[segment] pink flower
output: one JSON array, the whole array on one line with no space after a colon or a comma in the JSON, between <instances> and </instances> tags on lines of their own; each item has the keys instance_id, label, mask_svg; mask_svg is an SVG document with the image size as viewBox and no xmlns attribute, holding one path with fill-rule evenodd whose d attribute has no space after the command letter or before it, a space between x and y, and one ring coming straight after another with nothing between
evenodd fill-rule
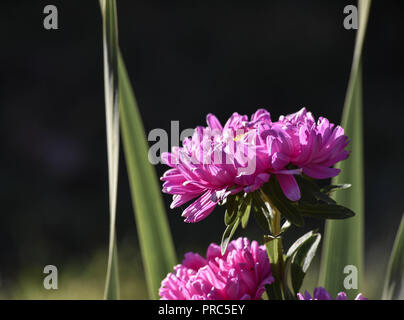
<instances>
[{"instance_id":1,"label":"pink flower","mask_svg":"<svg viewBox=\"0 0 404 320\"><path fill-rule=\"evenodd\" d=\"M162 191L173 195L173 201L170 208L177 207L193 199L198 198L182 212L186 222L197 222L203 219L211 213L219 201L224 199L230 194L235 194L242 191L249 192L256 190L269 180L270 175L265 165L256 155L254 143L247 134L253 128L261 121L270 121L270 114L264 110L258 110L248 122L248 117L234 113L223 127L217 118L209 113L207 117L208 127L197 127L192 137L184 140L182 147L173 148L172 153L162 153L162 161L172 168L167 171L161 179L164 183Z\"/></svg>"},{"instance_id":2,"label":"pink flower","mask_svg":"<svg viewBox=\"0 0 404 320\"><path fill-rule=\"evenodd\" d=\"M349 153L345 148L349 142L347 137L344 134L344 129L331 123L325 118L320 117L317 123L311 113L302 108L299 112L289 115L280 117L278 121L263 127L259 133L261 141L266 140L266 150L268 158L270 162L268 166L269 171L277 173L277 179L284 193L290 200L295 201L300 200L300 191L297 182L292 174L297 173L290 170L283 174L283 169L288 165L292 165L300 169L304 173L309 176L316 179L323 179L332 177L338 175L340 170L335 168L329 168L338 162L347 158Z\"/></svg>"},{"instance_id":3,"label":"pink flower","mask_svg":"<svg viewBox=\"0 0 404 320\"><path fill-rule=\"evenodd\" d=\"M182 147L173 148L172 153L162 153L162 161L171 167L161 179L164 183L163 191L173 195L172 209L195 199L183 212L186 222L197 222L208 216L213 210L219 201L224 200L228 195L242 192L249 193L258 189L269 180L271 174L275 175L286 197L293 201L299 201L301 194L294 175L304 173L312 178L321 179L333 177L339 173L339 169L329 168L336 163L347 158L349 154L345 149L349 142L342 128L331 123L326 118L319 118L317 124L311 113L302 108L299 112L286 116L281 116L277 122L272 122L269 112L261 108L249 118L234 112L224 126L212 113L207 116L207 127L197 127L192 137L184 140Z\"/></svg>"},{"instance_id":4,"label":"pink flower","mask_svg":"<svg viewBox=\"0 0 404 320\"><path fill-rule=\"evenodd\" d=\"M326 118L320 117L316 123L314 118L311 113L302 108L299 112L284 117L280 117L279 121L291 137L291 145L290 162L298 167L302 168L304 173L309 176L316 179L322 179L334 177L338 174L340 170L335 168L329 168L338 162L345 159L349 156L349 152L345 149L349 142L348 138L344 134L344 129L331 123Z\"/></svg>"},{"instance_id":5,"label":"pink flower","mask_svg":"<svg viewBox=\"0 0 404 320\"><path fill-rule=\"evenodd\" d=\"M164 300L248 300L252 299L256 300L260 299L265 289L265 285L270 284L274 281L266 251L265 246L259 246L256 241L249 242L248 238L240 238L229 243L226 253L222 257L220 247L214 243L210 245L207 251L206 258L204 258L198 254L189 252L185 256L182 264L174 267L174 272L168 274L166 278L162 281L162 285L159 291L160 297Z\"/></svg>"},{"instance_id":6,"label":"pink flower","mask_svg":"<svg viewBox=\"0 0 404 320\"><path fill-rule=\"evenodd\" d=\"M304 296L300 293L297 294L299 300L333 300L327 290L321 287L317 287L319 288L315 288L313 293L313 297L310 295L308 291L305 291ZM345 292L341 292L339 294L338 292L336 299L334 300L347 300L347 296ZM358 294L354 300L367 300L367 298L363 297L362 293Z\"/></svg>"}]
</instances>

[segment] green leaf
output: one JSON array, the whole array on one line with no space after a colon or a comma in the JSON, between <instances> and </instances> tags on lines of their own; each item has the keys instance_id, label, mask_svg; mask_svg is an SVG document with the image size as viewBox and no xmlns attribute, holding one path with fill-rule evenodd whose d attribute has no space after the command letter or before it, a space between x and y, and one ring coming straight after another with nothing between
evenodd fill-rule
<instances>
[{"instance_id":1,"label":"green leaf","mask_svg":"<svg viewBox=\"0 0 404 320\"><path fill-rule=\"evenodd\" d=\"M296 252L301 245L315 234L315 231L313 230L308 232L295 241L289 249L286 254L286 258L288 259L292 257Z\"/></svg>"},{"instance_id":2,"label":"green leaf","mask_svg":"<svg viewBox=\"0 0 404 320\"><path fill-rule=\"evenodd\" d=\"M299 210L303 216L309 216L317 218L332 219L344 219L353 217L356 214L348 208L336 204L320 203L315 205L306 203L301 203L299 206Z\"/></svg>"},{"instance_id":3,"label":"green leaf","mask_svg":"<svg viewBox=\"0 0 404 320\"><path fill-rule=\"evenodd\" d=\"M307 177L301 176L295 176L301 191L301 198L299 201L298 209L300 213L304 216L309 216L317 218L332 219L344 219L349 218L354 216L354 212L351 210L342 206L336 204L336 202L325 193L321 191L319 186L313 181ZM329 189L333 189L334 186Z\"/></svg>"},{"instance_id":4,"label":"green leaf","mask_svg":"<svg viewBox=\"0 0 404 320\"><path fill-rule=\"evenodd\" d=\"M301 203L316 204L320 202L331 204L335 204L335 201L326 194L321 191L319 186L311 179L307 177L303 176L296 176L295 178L299 186L301 193L301 198L299 201L299 207Z\"/></svg>"},{"instance_id":5,"label":"green leaf","mask_svg":"<svg viewBox=\"0 0 404 320\"><path fill-rule=\"evenodd\" d=\"M159 299L158 290L161 284L161 280L171 271L176 263L175 251L165 210L155 169L148 160L148 146L142 121L122 57L119 52L118 59L120 103L121 121L121 131L127 167L136 222L149 295L153 299Z\"/></svg>"},{"instance_id":6,"label":"green leaf","mask_svg":"<svg viewBox=\"0 0 404 320\"><path fill-rule=\"evenodd\" d=\"M291 280L293 291L296 295L299 291L303 282L304 278L311 263L314 257L321 239L321 234L310 231L297 240L291 247L288 251L286 263L287 267L287 271L290 269Z\"/></svg>"},{"instance_id":7,"label":"green leaf","mask_svg":"<svg viewBox=\"0 0 404 320\"><path fill-rule=\"evenodd\" d=\"M284 297L282 293L282 284L280 280L279 280L277 276L273 276L275 281L269 285L267 285L265 286L267 295L269 300L284 300Z\"/></svg>"},{"instance_id":8,"label":"green leaf","mask_svg":"<svg viewBox=\"0 0 404 320\"><path fill-rule=\"evenodd\" d=\"M225 213L225 222L226 226L233 225L236 218L240 218L241 223L243 228L245 228L248 222L249 217L251 208L251 203L252 199L251 194L244 194L243 196L237 195L231 195L227 197L227 205Z\"/></svg>"},{"instance_id":9,"label":"green leaf","mask_svg":"<svg viewBox=\"0 0 404 320\"><path fill-rule=\"evenodd\" d=\"M275 175L272 175L269 182L263 186L263 190L266 195L271 202L271 205L275 206L283 216L293 224L299 227L304 227L304 221L299 211L298 207L297 202L295 203L286 198L277 180L276 179Z\"/></svg>"},{"instance_id":10,"label":"green leaf","mask_svg":"<svg viewBox=\"0 0 404 320\"><path fill-rule=\"evenodd\" d=\"M319 187L313 180L303 176L300 176L296 175L295 178L299 186L300 191L301 193L301 197L299 201L299 203L303 203L302 202L315 204L318 203L318 198L313 194L320 192L320 188Z\"/></svg>"},{"instance_id":11,"label":"green leaf","mask_svg":"<svg viewBox=\"0 0 404 320\"><path fill-rule=\"evenodd\" d=\"M270 224L271 218L271 209L270 205L265 203L258 192L254 192L252 195L253 198L252 203L254 217L257 223L263 230L265 233L271 232Z\"/></svg>"},{"instance_id":12,"label":"green leaf","mask_svg":"<svg viewBox=\"0 0 404 320\"><path fill-rule=\"evenodd\" d=\"M252 198L251 194L245 194L243 199L242 200L239 208L238 215L240 218L242 228L246 228L249 219L251 208Z\"/></svg>"},{"instance_id":13,"label":"green leaf","mask_svg":"<svg viewBox=\"0 0 404 320\"><path fill-rule=\"evenodd\" d=\"M327 204L332 204L330 205L336 204L336 201L329 197L326 193L318 192L314 192L313 195L317 200L323 202Z\"/></svg>"},{"instance_id":14,"label":"green leaf","mask_svg":"<svg viewBox=\"0 0 404 320\"><path fill-rule=\"evenodd\" d=\"M342 191L335 194L334 198L338 204L348 208L355 212L356 216L350 219L341 221L326 221L322 259L320 269L320 286L326 287L332 296L345 289L342 284L345 276L343 272L345 265L355 265L358 269L359 283L359 290L349 289L347 293L349 298L354 298L362 286L362 280L364 253L364 176L363 143L362 84L361 57L371 1L367 0L359 0L359 28L357 32L353 62L346 96L341 126L345 129L345 133L351 141L349 146L351 153L347 160L340 162L336 167L342 170L339 175L333 179L332 184L336 185L348 182L353 184L349 191Z\"/></svg>"},{"instance_id":15,"label":"green leaf","mask_svg":"<svg viewBox=\"0 0 404 320\"><path fill-rule=\"evenodd\" d=\"M321 192L329 194L329 193L340 190L344 190L348 189L353 185L349 184L341 184L337 185L330 185L326 186L321 189Z\"/></svg>"},{"instance_id":16,"label":"green leaf","mask_svg":"<svg viewBox=\"0 0 404 320\"><path fill-rule=\"evenodd\" d=\"M279 254L282 245L282 241L281 237L272 236L264 235L264 240L270 262L271 266L272 274L275 280L272 284L266 286L267 293L270 300L284 300L283 287L283 280L281 274L282 267L283 261L280 260L281 258Z\"/></svg>"},{"instance_id":17,"label":"green leaf","mask_svg":"<svg viewBox=\"0 0 404 320\"><path fill-rule=\"evenodd\" d=\"M109 248L107 272L104 296L105 299L119 299L119 290L118 261L115 231L117 190L118 180L119 148L119 120L118 89L117 63L118 39L116 5L115 0L100 0L103 25L104 72L105 104L108 160L109 194L110 223L109 238Z\"/></svg>"},{"instance_id":18,"label":"green leaf","mask_svg":"<svg viewBox=\"0 0 404 320\"><path fill-rule=\"evenodd\" d=\"M238 195L229 195L226 200L225 222L226 225L230 225L233 224L237 216L239 198Z\"/></svg>"},{"instance_id":19,"label":"green leaf","mask_svg":"<svg viewBox=\"0 0 404 320\"><path fill-rule=\"evenodd\" d=\"M228 245L238 227L240 223L241 218L238 216L233 223L234 224L228 225L223 234L221 244L221 254L224 255L226 251Z\"/></svg>"},{"instance_id":20,"label":"green leaf","mask_svg":"<svg viewBox=\"0 0 404 320\"><path fill-rule=\"evenodd\" d=\"M404 216L403 214L401 221L396 237L393 248L390 258L383 291L382 300L404 300Z\"/></svg>"},{"instance_id":21,"label":"green leaf","mask_svg":"<svg viewBox=\"0 0 404 320\"><path fill-rule=\"evenodd\" d=\"M281 228L281 233L282 233L289 229L291 225L291 224L287 219L283 224Z\"/></svg>"}]
</instances>

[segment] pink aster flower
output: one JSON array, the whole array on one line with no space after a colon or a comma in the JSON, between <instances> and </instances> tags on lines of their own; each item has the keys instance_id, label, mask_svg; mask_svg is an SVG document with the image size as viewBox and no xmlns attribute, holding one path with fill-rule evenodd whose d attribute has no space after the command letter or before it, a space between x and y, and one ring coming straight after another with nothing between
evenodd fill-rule
<instances>
[{"instance_id":1,"label":"pink aster flower","mask_svg":"<svg viewBox=\"0 0 404 320\"><path fill-rule=\"evenodd\" d=\"M319 118L317 124L311 113L302 108L299 112L286 116L281 116L277 122L272 122L269 112L261 108L249 118L234 112L224 126L212 113L207 116L207 127L197 127L192 137L184 140L182 147L173 148L172 153L162 153L162 161L171 167L161 179L164 183L163 191L173 195L172 209L194 200L183 212L186 222L197 222L208 216L219 202L231 194L252 192L258 189L269 180L271 174L275 175L286 197L293 201L299 201L301 194L294 175L304 173L313 178L320 179L329 178L338 174L340 169L331 168L334 164L347 158L349 154L345 149L349 142L342 128L331 123L326 118Z\"/></svg>"},{"instance_id":2,"label":"pink aster flower","mask_svg":"<svg viewBox=\"0 0 404 320\"><path fill-rule=\"evenodd\" d=\"M229 243L226 253L222 257L220 247L213 243L208 247L206 258L204 258L198 254L189 252L185 256L182 264L175 266L173 273L169 273L163 281L159 293L162 300L256 300L260 299L265 289L265 285L270 284L274 281L266 251L265 246L259 246L256 241L249 242L248 238L240 238Z\"/></svg>"},{"instance_id":3,"label":"pink aster flower","mask_svg":"<svg viewBox=\"0 0 404 320\"><path fill-rule=\"evenodd\" d=\"M344 134L344 130L341 126L336 126L327 119L322 117L318 119L317 124L311 113L302 108L299 112L286 116L281 116L278 123L282 125L290 137L290 151L285 153L290 157L290 162L298 167L302 168L304 173L309 176L316 179L322 179L334 177L341 171L331 167L341 160L345 160L349 155L349 152L345 149L349 142L348 138Z\"/></svg>"},{"instance_id":4,"label":"pink aster flower","mask_svg":"<svg viewBox=\"0 0 404 320\"><path fill-rule=\"evenodd\" d=\"M256 190L269 180L270 175L264 163L256 156L254 137L246 134L261 121L270 121L270 114L264 110L258 110L248 122L248 117L234 113L223 127L219 121L212 113L207 116L207 127L197 127L192 137L184 139L182 147L173 148L172 153L162 153L162 161L171 167L162 177L163 185L163 191L173 195L172 209L197 198L194 202L185 209L183 213L186 222L198 222L210 214L220 200L224 200L229 194L235 194L242 191L249 192Z\"/></svg>"},{"instance_id":5,"label":"pink aster flower","mask_svg":"<svg viewBox=\"0 0 404 320\"><path fill-rule=\"evenodd\" d=\"M313 297L310 295L308 291L305 291L304 295L300 293L297 294L299 300L333 300L327 290L321 287L317 287L319 288L315 288L313 293ZM347 300L347 296L345 292L341 292L339 294L338 292L336 299L334 300ZM358 294L354 300L367 300L367 298L363 297L362 293Z\"/></svg>"},{"instance_id":6,"label":"pink aster flower","mask_svg":"<svg viewBox=\"0 0 404 320\"><path fill-rule=\"evenodd\" d=\"M269 162L267 165L269 171L277 174L277 179L284 193L290 200L295 201L300 200L300 191L293 174L298 173L291 170L285 172L284 169L289 164L299 168L302 172L311 177L317 179L323 179L332 177L338 175L340 170L332 167L338 162L347 158L349 153L345 148L349 142L347 137L344 134L344 129L331 123L325 118L320 117L317 123L311 113L302 108L299 112L285 116L281 116L278 121L270 124L266 123L260 127L259 136L262 143L265 139L265 144L261 143L261 148L262 152L267 153Z\"/></svg>"}]
</instances>

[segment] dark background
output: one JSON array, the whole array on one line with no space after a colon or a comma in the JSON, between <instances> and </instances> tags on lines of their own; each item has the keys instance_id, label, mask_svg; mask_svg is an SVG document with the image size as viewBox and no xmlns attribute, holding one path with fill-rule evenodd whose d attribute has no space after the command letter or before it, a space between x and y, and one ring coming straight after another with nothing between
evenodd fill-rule
<instances>
[{"instance_id":1,"label":"dark background","mask_svg":"<svg viewBox=\"0 0 404 320\"><path fill-rule=\"evenodd\" d=\"M101 19L98 1L2 1L0 16L1 44L0 57L0 140L2 147L0 159L0 291L13 286L23 271L32 266L41 277L43 265L53 264L62 269L64 264L78 260L83 266L94 251L107 249L109 222L103 76ZM352 59L355 32L343 28L343 8L354 1L140 1L118 0L119 41L147 132L155 128L162 128L170 132L170 120L179 120L181 130L203 124L207 113L215 113L223 123L234 111L250 115L259 107L266 107L275 119L280 115L294 112L304 106L317 116L324 115L337 124L340 120ZM363 58L366 185L366 229L367 269L375 262L383 271L404 208L403 189L403 79L403 2L374 0L372 5ZM212 241L219 242L224 226L220 209L200 224L184 224L180 216L181 210L169 210L170 196L164 195L168 215L179 258L187 250L203 250ZM117 219L119 240L138 252L136 230L131 205L125 164L121 155ZM59 14L59 30L43 29L43 7L48 4L56 4ZM313 219L308 226L322 227L323 221ZM159 164L156 168L160 176L167 168ZM258 236L253 227L249 234Z\"/></svg>"}]
</instances>

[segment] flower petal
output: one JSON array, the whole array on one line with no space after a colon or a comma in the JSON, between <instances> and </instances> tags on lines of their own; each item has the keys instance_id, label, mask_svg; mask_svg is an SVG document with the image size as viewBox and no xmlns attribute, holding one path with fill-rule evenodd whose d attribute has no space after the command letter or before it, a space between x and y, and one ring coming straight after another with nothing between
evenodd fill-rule
<instances>
[{"instance_id":1,"label":"flower petal","mask_svg":"<svg viewBox=\"0 0 404 320\"><path fill-rule=\"evenodd\" d=\"M215 115L211 114L208 114L206 120L209 127L214 130L215 129L222 131L223 129L223 128L220 122Z\"/></svg>"},{"instance_id":2,"label":"flower petal","mask_svg":"<svg viewBox=\"0 0 404 320\"><path fill-rule=\"evenodd\" d=\"M282 190L286 197L292 201L297 201L300 199L301 195L299 187L293 175L291 175L277 174L276 176Z\"/></svg>"}]
</instances>

